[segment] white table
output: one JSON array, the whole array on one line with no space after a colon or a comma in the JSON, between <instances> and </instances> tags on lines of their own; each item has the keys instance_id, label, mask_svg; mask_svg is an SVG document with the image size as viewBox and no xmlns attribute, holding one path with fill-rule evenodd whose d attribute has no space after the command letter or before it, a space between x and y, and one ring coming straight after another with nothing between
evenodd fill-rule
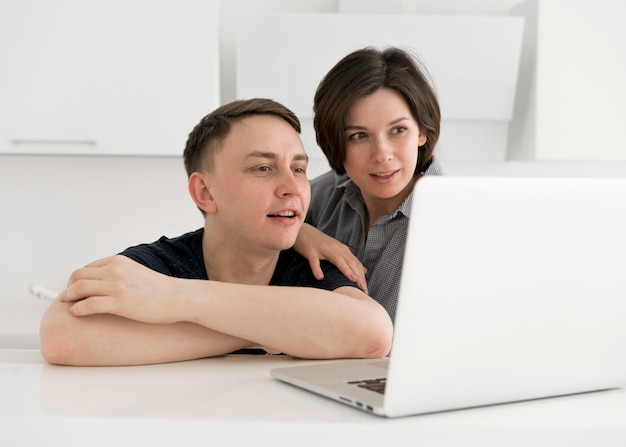
<instances>
[{"instance_id":1,"label":"white table","mask_svg":"<svg viewBox=\"0 0 626 447\"><path fill-rule=\"evenodd\" d=\"M268 375L270 367L309 362L284 356L258 356L234 355L218 358L151 366L86 368L53 366L45 363L37 349L0 349L0 445L64 445L98 446L143 445L211 446L259 444L264 445L324 446L329 445L491 446L626 446L626 390L622 389L396 419L381 418L312 394L277 381Z\"/></svg>"}]
</instances>

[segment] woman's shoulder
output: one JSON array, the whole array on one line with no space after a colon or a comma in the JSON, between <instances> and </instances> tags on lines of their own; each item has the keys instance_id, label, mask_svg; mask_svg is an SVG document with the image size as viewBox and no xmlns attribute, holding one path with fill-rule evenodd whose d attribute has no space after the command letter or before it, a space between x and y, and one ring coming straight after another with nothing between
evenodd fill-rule
<instances>
[{"instance_id":1,"label":"woman's shoulder","mask_svg":"<svg viewBox=\"0 0 626 447\"><path fill-rule=\"evenodd\" d=\"M314 178L310 180L312 191L322 190L343 189L349 181L348 175L339 175L331 170Z\"/></svg>"}]
</instances>

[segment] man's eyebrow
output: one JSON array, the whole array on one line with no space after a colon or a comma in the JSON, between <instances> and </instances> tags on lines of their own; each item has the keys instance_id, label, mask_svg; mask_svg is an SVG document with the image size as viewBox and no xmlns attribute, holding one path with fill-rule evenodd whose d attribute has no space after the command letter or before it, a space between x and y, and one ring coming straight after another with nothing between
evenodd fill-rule
<instances>
[{"instance_id":1,"label":"man's eyebrow","mask_svg":"<svg viewBox=\"0 0 626 447\"><path fill-rule=\"evenodd\" d=\"M277 155L273 152L257 151L253 151L246 156L247 159L252 158L257 158L276 159ZM310 159L306 153L301 153L297 154L293 157L293 160L304 160L308 161Z\"/></svg>"},{"instance_id":2,"label":"man's eyebrow","mask_svg":"<svg viewBox=\"0 0 626 447\"><path fill-rule=\"evenodd\" d=\"M263 158L274 159L276 158L276 154L272 152L254 151L246 155L246 158Z\"/></svg>"},{"instance_id":3,"label":"man's eyebrow","mask_svg":"<svg viewBox=\"0 0 626 447\"><path fill-rule=\"evenodd\" d=\"M294 156L293 160L299 161L301 160L308 161L309 159L308 155L305 153L301 153L303 154L298 154Z\"/></svg>"}]
</instances>

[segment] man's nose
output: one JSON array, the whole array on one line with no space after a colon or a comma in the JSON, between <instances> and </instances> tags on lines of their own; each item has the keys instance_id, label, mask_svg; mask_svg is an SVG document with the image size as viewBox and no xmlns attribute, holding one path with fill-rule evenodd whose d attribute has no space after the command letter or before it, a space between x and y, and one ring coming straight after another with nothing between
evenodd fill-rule
<instances>
[{"instance_id":1,"label":"man's nose","mask_svg":"<svg viewBox=\"0 0 626 447\"><path fill-rule=\"evenodd\" d=\"M290 170L289 171L283 172L280 176L280 181L277 190L279 196L292 195L299 196L302 192L300 184L297 179L295 174Z\"/></svg>"}]
</instances>

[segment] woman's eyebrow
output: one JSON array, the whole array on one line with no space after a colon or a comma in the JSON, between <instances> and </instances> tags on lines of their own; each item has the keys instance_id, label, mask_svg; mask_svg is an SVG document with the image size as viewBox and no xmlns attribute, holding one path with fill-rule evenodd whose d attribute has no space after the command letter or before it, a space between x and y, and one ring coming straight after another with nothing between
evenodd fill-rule
<instances>
[{"instance_id":1,"label":"woman's eyebrow","mask_svg":"<svg viewBox=\"0 0 626 447\"><path fill-rule=\"evenodd\" d=\"M367 127L358 125L347 124L344 129L344 131L345 131L352 130L350 131L359 130L367 130ZM411 119L411 118L402 116L393 120L386 125L391 126L392 126Z\"/></svg>"}]
</instances>

